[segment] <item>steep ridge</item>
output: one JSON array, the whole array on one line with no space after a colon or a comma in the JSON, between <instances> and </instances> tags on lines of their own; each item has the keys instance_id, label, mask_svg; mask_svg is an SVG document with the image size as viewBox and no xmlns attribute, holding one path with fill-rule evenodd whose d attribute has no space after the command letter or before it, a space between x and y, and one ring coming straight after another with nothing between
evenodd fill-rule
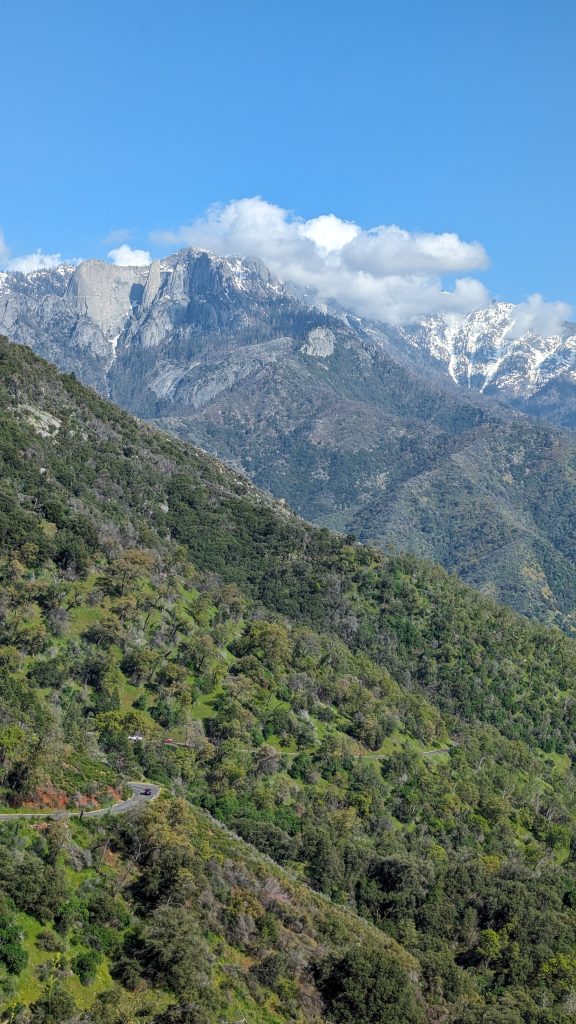
<instances>
[{"instance_id":1,"label":"steep ridge","mask_svg":"<svg viewBox=\"0 0 576 1024\"><path fill-rule=\"evenodd\" d=\"M420 333L371 326L343 313L331 313L306 304L293 290L274 279L259 261L185 250L146 268L118 268L93 261L55 271L0 275L0 321L9 324L14 336L133 412L221 457L315 523L425 556L522 612L573 631L576 600L575 443L571 436L535 422L441 376L440 368L458 361L458 374L465 373L473 339L479 367L485 314L472 314L462 341L446 340L446 324L437 323L433 373ZM499 338L510 327L510 309L494 307L489 322ZM494 343L486 341L483 370L494 356ZM471 373L469 381L480 388L484 379ZM509 342L511 361L518 343ZM509 364L503 380L514 376Z\"/></svg>"},{"instance_id":2,"label":"steep ridge","mask_svg":"<svg viewBox=\"0 0 576 1024\"><path fill-rule=\"evenodd\" d=\"M576 646L559 632L528 622L416 558L387 555L312 526L203 453L144 425L21 347L0 342L0 797L13 806L83 806L85 799L118 802L109 788L140 775L171 790L131 819L54 821L45 831L7 826L0 832L0 990L4 1009L36 1024L47 1019L123 1024L134 1018L165 1024L224 1020L410 1024L569 1024L576 921L574 905Z\"/></svg>"}]
</instances>

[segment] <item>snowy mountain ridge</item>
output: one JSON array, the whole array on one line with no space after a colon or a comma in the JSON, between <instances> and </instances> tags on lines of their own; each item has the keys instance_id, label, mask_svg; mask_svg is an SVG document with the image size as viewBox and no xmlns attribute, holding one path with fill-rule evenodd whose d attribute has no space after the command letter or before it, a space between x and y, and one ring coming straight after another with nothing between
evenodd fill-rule
<instances>
[{"instance_id":1,"label":"snowy mountain ridge","mask_svg":"<svg viewBox=\"0 0 576 1024\"><path fill-rule=\"evenodd\" d=\"M536 400L542 390L551 387L576 388L576 324L565 323L563 331L545 337L530 330L519 330L514 303L496 302L489 307L472 312L464 316L450 315L432 315L413 324L390 328L387 332L391 342L399 351L448 375L458 385L519 404Z\"/></svg>"}]
</instances>

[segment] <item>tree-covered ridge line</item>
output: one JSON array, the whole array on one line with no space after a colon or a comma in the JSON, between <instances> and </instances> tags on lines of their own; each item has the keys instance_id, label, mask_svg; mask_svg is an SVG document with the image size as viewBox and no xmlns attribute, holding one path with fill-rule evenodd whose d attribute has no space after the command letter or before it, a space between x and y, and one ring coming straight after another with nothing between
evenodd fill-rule
<instances>
[{"instance_id":1,"label":"tree-covered ridge line","mask_svg":"<svg viewBox=\"0 0 576 1024\"><path fill-rule=\"evenodd\" d=\"M136 816L115 819L109 824L57 820L35 835L30 828L2 832L0 878L6 901L0 925L3 977L3 1020L76 1021L113 1024L141 1019L167 1024L229 1022L245 1015L247 1020L276 1024L286 1020L323 1022L329 1001L336 1008L337 995L351 1003L351 995L340 992L339 974L352 971L360 955L371 965L371 983L378 982L380 1003L392 1021L423 1021L423 1003L417 984L418 962L378 928L326 900L210 818L181 801L162 799ZM25 867L33 889L28 888L16 866ZM354 951L348 948L351 923L355 933ZM23 993L30 999L29 1009L18 998ZM359 983L355 999L364 991Z\"/></svg>"},{"instance_id":2,"label":"tree-covered ridge line","mask_svg":"<svg viewBox=\"0 0 576 1024\"><path fill-rule=\"evenodd\" d=\"M2 825L0 887L5 895L6 947L13 950L0 980L17 1024L49 1020L48 990L62 994L59 1020L129 1021L139 999L144 1021L213 1021L393 1021L391 1005L400 1006L398 1023L547 1024L571 1021L576 929L574 858L576 823L571 716L574 696L574 645L561 634L526 622L424 562L379 553L306 524L204 455L145 427L22 349L4 344L0 351L1 404L0 705L0 800L75 806L87 794L141 775L205 810L285 870L284 887L299 884L295 913L285 916L285 897L260 899L251 880L254 863L274 868L192 809L168 799L129 823L71 822L72 835ZM307 885L331 899L332 925L319 924L319 904ZM180 922L195 962L182 956L173 922ZM41 943L53 942L54 966L41 968ZM73 898L66 886L79 896L62 923L56 906ZM36 881L30 898L21 883L21 863ZM93 912L94 889L107 908ZM380 942L372 926L401 945ZM230 855L236 867L214 869Z\"/></svg>"}]
</instances>

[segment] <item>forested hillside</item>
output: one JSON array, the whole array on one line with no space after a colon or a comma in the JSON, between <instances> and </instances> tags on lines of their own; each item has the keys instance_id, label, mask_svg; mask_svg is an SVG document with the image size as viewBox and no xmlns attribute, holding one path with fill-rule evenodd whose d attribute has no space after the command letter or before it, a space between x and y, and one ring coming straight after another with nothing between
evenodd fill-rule
<instances>
[{"instance_id":1,"label":"forested hillside","mask_svg":"<svg viewBox=\"0 0 576 1024\"><path fill-rule=\"evenodd\" d=\"M141 424L20 347L0 343L0 797L8 820L0 821L0 977L4 1019L24 1024L50 1022L187 1024L218 1021L413 1024L568 1024L576 1019L575 741L576 646L559 632L530 623L470 590L443 571L411 557L391 557L307 524L207 456ZM141 778L163 785L161 796L130 816L17 822L19 810L80 810L118 802L125 781Z\"/></svg>"}]
</instances>

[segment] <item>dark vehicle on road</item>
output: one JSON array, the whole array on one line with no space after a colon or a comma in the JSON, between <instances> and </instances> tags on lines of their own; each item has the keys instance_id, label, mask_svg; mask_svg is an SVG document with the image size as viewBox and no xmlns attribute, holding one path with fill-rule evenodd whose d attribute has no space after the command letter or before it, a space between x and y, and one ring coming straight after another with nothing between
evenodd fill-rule
<instances>
[{"instance_id":1,"label":"dark vehicle on road","mask_svg":"<svg viewBox=\"0 0 576 1024\"><path fill-rule=\"evenodd\" d=\"M146 787L141 791L143 796L151 796L152 794L152 790L150 787Z\"/></svg>"}]
</instances>

